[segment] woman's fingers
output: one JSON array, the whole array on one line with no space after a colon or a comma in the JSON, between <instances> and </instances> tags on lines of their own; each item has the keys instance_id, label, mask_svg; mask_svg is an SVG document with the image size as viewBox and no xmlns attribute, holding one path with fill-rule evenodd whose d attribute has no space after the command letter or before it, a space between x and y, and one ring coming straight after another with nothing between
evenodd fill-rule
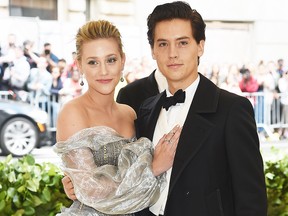
<instances>
[{"instance_id":1,"label":"woman's fingers","mask_svg":"<svg viewBox=\"0 0 288 216\"><path fill-rule=\"evenodd\" d=\"M74 192L74 187L72 182L70 178L66 175L62 178L62 185L63 183L64 190L69 199L74 200L76 200L77 199Z\"/></svg>"},{"instance_id":2,"label":"woman's fingers","mask_svg":"<svg viewBox=\"0 0 288 216\"><path fill-rule=\"evenodd\" d=\"M166 134L164 138L164 142L168 143L166 144L175 145L176 143L176 147L177 146L179 138L181 133L181 129L183 129L178 125L177 125L167 134Z\"/></svg>"}]
</instances>

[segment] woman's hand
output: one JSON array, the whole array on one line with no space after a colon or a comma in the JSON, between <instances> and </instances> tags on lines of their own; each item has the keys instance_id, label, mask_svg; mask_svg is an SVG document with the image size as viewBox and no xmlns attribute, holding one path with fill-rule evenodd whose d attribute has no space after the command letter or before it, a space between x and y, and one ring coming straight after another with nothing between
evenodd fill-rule
<instances>
[{"instance_id":1,"label":"woman's hand","mask_svg":"<svg viewBox=\"0 0 288 216\"><path fill-rule=\"evenodd\" d=\"M168 134L164 134L164 135L159 141L155 148L152 165L152 168L154 176L157 176L163 173L172 167L176 150L181 132L182 128L178 125L176 125Z\"/></svg>"},{"instance_id":2,"label":"woman's hand","mask_svg":"<svg viewBox=\"0 0 288 216\"><path fill-rule=\"evenodd\" d=\"M77 199L75 195L74 188L73 184L70 178L68 177L70 176L65 175L62 180L62 182L64 189L65 193L69 199L74 200L76 200Z\"/></svg>"}]
</instances>

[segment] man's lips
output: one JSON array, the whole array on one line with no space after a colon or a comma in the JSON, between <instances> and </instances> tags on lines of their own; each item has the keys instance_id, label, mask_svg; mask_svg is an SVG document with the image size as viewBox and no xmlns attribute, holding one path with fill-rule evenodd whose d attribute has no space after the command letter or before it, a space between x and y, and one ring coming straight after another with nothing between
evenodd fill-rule
<instances>
[{"instance_id":1,"label":"man's lips","mask_svg":"<svg viewBox=\"0 0 288 216\"><path fill-rule=\"evenodd\" d=\"M172 63L174 64L168 64L167 67L171 68L176 69L182 66L182 64L178 64Z\"/></svg>"}]
</instances>

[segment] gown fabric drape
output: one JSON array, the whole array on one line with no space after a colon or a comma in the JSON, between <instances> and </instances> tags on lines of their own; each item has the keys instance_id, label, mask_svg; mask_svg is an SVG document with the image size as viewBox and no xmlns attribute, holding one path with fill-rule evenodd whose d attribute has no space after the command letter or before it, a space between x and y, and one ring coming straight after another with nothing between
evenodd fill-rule
<instances>
[{"instance_id":1,"label":"gown fabric drape","mask_svg":"<svg viewBox=\"0 0 288 216\"><path fill-rule=\"evenodd\" d=\"M165 174L158 177L154 176L151 169L152 158L153 156L152 142L146 138L141 138L137 140L135 138L129 139L124 138L111 128L104 126L95 127L84 129L75 134L67 140L59 142L54 145L54 151L62 158L62 169L72 180L76 196L78 200L74 202L70 208L63 208L61 215L95 216L110 215L133 215L133 212L137 212L155 203L166 184Z\"/></svg>"}]
</instances>

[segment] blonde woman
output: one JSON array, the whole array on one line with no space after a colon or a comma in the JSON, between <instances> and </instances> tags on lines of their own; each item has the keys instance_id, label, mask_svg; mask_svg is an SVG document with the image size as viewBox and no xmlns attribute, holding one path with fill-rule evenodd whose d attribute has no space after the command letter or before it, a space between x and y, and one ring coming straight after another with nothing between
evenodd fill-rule
<instances>
[{"instance_id":1,"label":"blonde woman","mask_svg":"<svg viewBox=\"0 0 288 216\"><path fill-rule=\"evenodd\" d=\"M125 55L122 48L121 36L117 28L108 21L100 20L98 21L90 21L80 28L76 36L77 64L81 75L86 77L88 89L84 94L66 103L58 115L57 128L57 142L55 146L55 150L63 160L63 169L67 176L63 178L65 191L69 198L75 200L71 207L63 210L62 215L130 215L155 203L159 196L160 190L166 185L162 174L172 166L173 161L181 130L180 126L175 126L171 132L162 136L154 151L152 143L146 138L135 139L134 121L136 117L134 110L127 105L119 104L114 101L114 90L121 77L125 61Z\"/></svg>"}]
</instances>

